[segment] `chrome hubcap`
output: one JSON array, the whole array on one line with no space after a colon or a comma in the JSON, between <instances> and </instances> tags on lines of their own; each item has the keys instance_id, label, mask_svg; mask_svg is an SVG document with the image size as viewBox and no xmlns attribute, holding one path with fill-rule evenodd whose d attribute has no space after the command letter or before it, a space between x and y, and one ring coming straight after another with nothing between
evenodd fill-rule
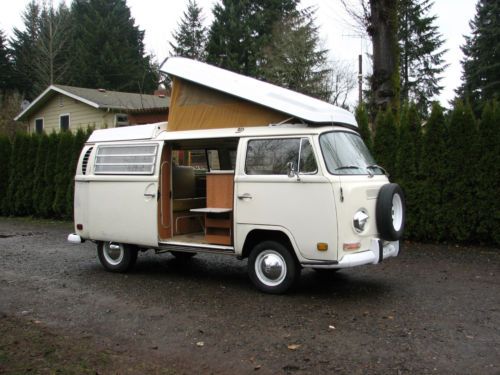
<instances>
[{"instance_id":1,"label":"chrome hubcap","mask_svg":"<svg viewBox=\"0 0 500 375\"><path fill-rule=\"evenodd\" d=\"M402 200L399 194L395 194L393 195L392 204L392 208L391 212L393 227L395 231L399 231L401 229L403 222L403 207Z\"/></svg>"},{"instance_id":2,"label":"chrome hubcap","mask_svg":"<svg viewBox=\"0 0 500 375\"><path fill-rule=\"evenodd\" d=\"M264 284L268 286L274 286L278 285L284 281L287 271L286 263L282 255L277 252L273 250L265 250L258 255L255 264L255 270L258 277L260 281Z\"/></svg>"},{"instance_id":3,"label":"chrome hubcap","mask_svg":"<svg viewBox=\"0 0 500 375\"><path fill-rule=\"evenodd\" d=\"M111 265L115 266L121 263L124 257L124 249L122 244L118 244L110 242L108 242L103 244L103 254L106 261Z\"/></svg>"}]
</instances>

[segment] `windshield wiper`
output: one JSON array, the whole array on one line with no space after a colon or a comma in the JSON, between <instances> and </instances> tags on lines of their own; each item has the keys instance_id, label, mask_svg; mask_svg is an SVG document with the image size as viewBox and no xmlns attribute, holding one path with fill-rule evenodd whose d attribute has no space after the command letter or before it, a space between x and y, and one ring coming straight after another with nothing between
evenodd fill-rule
<instances>
[{"instance_id":1,"label":"windshield wiper","mask_svg":"<svg viewBox=\"0 0 500 375\"><path fill-rule=\"evenodd\" d=\"M375 169L377 168L381 170L384 174L388 176L388 174L386 170L382 167L376 164L370 164L372 165L367 165L366 168L369 169Z\"/></svg>"},{"instance_id":2,"label":"windshield wiper","mask_svg":"<svg viewBox=\"0 0 500 375\"><path fill-rule=\"evenodd\" d=\"M352 169L361 169L361 167L360 166L352 165L345 165L347 166L342 166L335 168L335 171L339 170Z\"/></svg>"}]
</instances>

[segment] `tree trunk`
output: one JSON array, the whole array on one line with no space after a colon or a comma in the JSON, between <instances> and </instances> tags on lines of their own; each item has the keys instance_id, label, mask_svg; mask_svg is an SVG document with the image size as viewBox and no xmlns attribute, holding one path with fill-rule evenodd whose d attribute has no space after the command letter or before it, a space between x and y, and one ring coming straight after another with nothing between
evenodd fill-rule
<instances>
[{"instance_id":1,"label":"tree trunk","mask_svg":"<svg viewBox=\"0 0 500 375\"><path fill-rule=\"evenodd\" d=\"M375 108L379 109L385 109L389 106L396 110L399 106L399 88L400 90L399 73L398 27L397 8L398 0L370 0L371 15L368 28L368 32L372 39L373 47L373 75L371 83Z\"/></svg>"}]
</instances>

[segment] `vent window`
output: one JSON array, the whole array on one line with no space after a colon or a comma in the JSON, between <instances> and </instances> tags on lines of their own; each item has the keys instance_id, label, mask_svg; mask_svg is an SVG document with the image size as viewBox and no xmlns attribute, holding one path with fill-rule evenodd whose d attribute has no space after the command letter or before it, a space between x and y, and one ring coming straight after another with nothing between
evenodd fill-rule
<instances>
[{"instance_id":1,"label":"vent window","mask_svg":"<svg viewBox=\"0 0 500 375\"><path fill-rule=\"evenodd\" d=\"M146 145L141 145L102 146L98 146L96 155L94 173L99 174L144 175L152 175L154 172L158 145Z\"/></svg>"},{"instance_id":2,"label":"vent window","mask_svg":"<svg viewBox=\"0 0 500 375\"><path fill-rule=\"evenodd\" d=\"M85 154L82 161L82 174L85 175L86 175L87 172L88 162L90 155L93 149L93 147L92 147L88 149Z\"/></svg>"}]
</instances>

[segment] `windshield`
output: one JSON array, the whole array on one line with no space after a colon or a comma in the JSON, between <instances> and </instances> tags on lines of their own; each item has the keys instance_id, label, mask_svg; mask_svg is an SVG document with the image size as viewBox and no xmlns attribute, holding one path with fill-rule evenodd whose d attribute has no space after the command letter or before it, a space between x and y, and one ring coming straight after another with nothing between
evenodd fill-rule
<instances>
[{"instance_id":1,"label":"windshield","mask_svg":"<svg viewBox=\"0 0 500 375\"><path fill-rule=\"evenodd\" d=\"M363 174L376 175L384 174L384 170L376 164L368 149L359 135L351 132L330 132L320 135L320 143L324 159L328 170L330 174L351 175L358 175Z\"/></svg>"}]
</instances>

